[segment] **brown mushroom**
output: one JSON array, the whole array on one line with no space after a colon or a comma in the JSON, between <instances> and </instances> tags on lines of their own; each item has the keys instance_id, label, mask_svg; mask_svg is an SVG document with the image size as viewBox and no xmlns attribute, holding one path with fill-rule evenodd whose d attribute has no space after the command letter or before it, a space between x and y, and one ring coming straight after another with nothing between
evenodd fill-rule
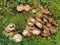
<instances>
[{"instance_id":1,"label":"brown mushroom","mask_svg":"<svg viewBox=\"0 0 60 45\"><path fill-rule=\"evenodd\" d=\"M49 13L48 9L44 9L42 5L37 6L39 7L40 11L41 12L46 14L50 14Z\"/></svg>"},{"instance_id":2,"label":"brown mushroom","mask_svg":"<svg viewBox=\"0 0 60 45\"><path fill-rule=\"evenodd\" d=\"M42 15L39 11L35 16L35 19L43 17L42 16Z\"/></svg>"},{"instance_id":3,"label":"brown mushroom","mask_svg":"<svg viewBox=\"0 0 60 45\"><path fill-rule=\"evenodd\" d=\"M52 26L56 27L57 25L55 20L53 21L52 22Z\"/></svg>"},{"instance_id":4,"label":"brown mushroom","mask_svg":"<svg viewBox=\"0 0 60 45\"><path fill-rule=\"evenodd\" d=\"M49 22L53 22L55 20L52 18L48 18Z\"/></svg>"},{"instance_id":5,"label":"brown mushroom","mask_svg":"<svg viewBox=\"0 0 60 45\"><path fill-rule=\"evenodd\" d=\"M40 28L42 28L42 24L41 23L36 21L35 25Z\"/></svg>"},{"instance_id":6,"label":"brown mushroom","mask_svg":"<svg viewBox=\"0 0 60 45\"><path fill-rule=\"evenodd\" d=\"M35 19L31 18L30 18L26 21L29 22L35 23Z\"/></svg>"},{"instance_id":7,"label":"brown mushroom","mask_svg":"<svg viewBox=\"0 0 60 45\"><path fill-rule=\"evenodd\" d=\"M47 23L46 26L50 28L52 26L51 23Z\"/></svg>"},{"instance_id":8,"label":"brown mushroom","mask_svg":"<svg viewBox=\"0 0 60 45\"><path fill-rule=\"evenodd\" d=\"M27 25L32 26L33 26L35 25L31 22L27 22Z\"/></svg>"},{"instance_id":9,"label":"brown mushroom","mask_svg":"<svg viewBox=\"0 0 60 45\"><path fill-rule=\"evenodd\" d=\"M42 18L48 19L49 17L47 15L43 15Z\"/></svg>"},{"instance_id":10,"label":"brown mushroom","mask_svg":"<svg viewBox=\"0 0 60 45\"><path fill-rule=\"evenodd\" d=\"M44 23L46 22L47 24L48 20L46 18L42 18Z\"/></svg>"},{"instance_id":11,"label":"brown mushroom","mask_svg":"<svg viewBox=\"0 0 60 45\"><path fill-rule=\"evenodd\" d=\"M43 29L49 30L49 28L48 27L43 25Z\"/></svg>"},{"instance_id":12,"label":"brown mushroom","mask_svg":"<svg viewBox=\"0 0 60 45\"><path fill-rule=\"evenodd\" d=\"M47 37L51 35L49 31L49 30L44 29L44 30L41 35L45 37Z\"/></svg>"},{"instance_id":13,"label":"brown mushroom","mask_svg":"<svg viewBox=\"0 0 60 45\"><path fill-rule=\"evenodd\" d=\"M25 29L28 30L32 30L36 27L32 26L27 25Z\"/></svg>"}]
</instances>

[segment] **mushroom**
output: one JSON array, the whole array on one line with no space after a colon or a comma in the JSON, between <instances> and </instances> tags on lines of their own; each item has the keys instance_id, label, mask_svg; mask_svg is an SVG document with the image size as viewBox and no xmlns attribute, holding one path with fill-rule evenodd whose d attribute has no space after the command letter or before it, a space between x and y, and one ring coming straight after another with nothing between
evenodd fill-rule
<instances>
[{"instance_id":1,"label":"mushroom","mask_svg":"<svg viewBox=\"0 0 60 45\"><path fill-rule=\"evenodd\" d=\"M32 12L35 13L36 13L36 9L33 9Z\"/></svg>"},{"instance_id":2,"label":"mushroom","mask_svg":"<svg viewBox=\"0 0 60 45\"><path fill-rule=\"evenodd\" d=\"M26 21L29 22L35 23L35 19L31 18L30 18Z\"/></svg>"},{"instance_id":3,"label":"mushroom","mask_svg":"<svg viewBox=\"0 0 60 45\"><path fill-rule=\"evenodd\" d=\"M39 7L40 11L41 12L46 14L50 14L49 13L48 9L44 9L42 5L37 6Z\"/></svg>"},{"instance_id":4,"label":"mushroom","mask_svg":"<svg viewBox=\"0 0 60 45\"><path fill-rule=\"evenodd\" d=\"M55 20L53 21L52 22L52 26L56 27L57 25Z\"/></svg>"},{"instance_id":5,"label":"mushroom","mask_svg":"<svg viewBox=\"0 0 60 45\"><path fill-rule=\"evenodd\" d=\"M50 28L50 32L52 33L55 33L56 31L56 29L54 29Z\"/></svg>"},{"instance_id":6,"label":"mushroom","mask_svg":"<svg viewBox=\"0 0 60 45\"><path fill-rule=\"evenodd\" d=\"M21 4L19 5L18 5L16 9L18 10L16 11L23 11L24 10L24 6Z\"/></svg>"},{"instance_id":7,"label":"mushroom","mask_svg":"<svg viewBox=\"0 0 60 45\"><path fill-rule=\"evenodd\" d=\"M40 30L36 29L35 29L31 31L32 34L37 36L42 32Z\"/></svg>"},{"instance_id":8,"label":"mushroom","mask_svg":"<svg viewBox=\"0 0 60 45\"><path fill-rule=\"evenodd\" d=\"M22 34L24 35L22 36L29 36L27 37L31 36L31 34L28 30L23 30Z\"/></svg>"},{"instance_id":9,"label":"mushroom","mask_svg":"<svg viewBox=\"0 0 60 45\"><path fill-rule=\"evenodd\" d=\"M45 14L49 14L50 12L49 13L48 9L44 9L43 11Z\"/></svg>"},{"instance_id":10,"label":"mushroom","mask_svg":"<svg viewBox=\"0 0 60 45\"><path fill-rule=\"evenodd\" d=\"M43 29L49 30L49 27L43 25Z\"/></svg>"},{"instance_id":11,"label":"mushroom","mask_svg":"<svg viewBox=\"0 0 60 45\"><path fill-rule=\"evenodd\" d=\"M14 33L15 32L9 32L9 33L5 31L3 31L3 34L7 37L13 37Z\"/></svg>"},{"instance_id":12,"label":"mushroom","mask_svg":"<svg viewBox=\"0 0 60 45\"><path fill-rule=\"evenodd\" d=\"M35 16L35 19L43 17L42 16L42 15L39 11Z\"/></svg>"},{"instance_id":13,"label":"mushroom","mask_svg":"<svg viewBox=\"0 0 60 45\"><path fill-rule=\"evenodd\" d=\"M32 26L27 25L25 29L28 30L32 30L36 27Z\"/></svg>"},{"instance_id":14,"label":"mushroom","mask_svg":"<svg viewBox=\"0 0 60 45\"><path fill-rule=\"evenodd\" d=\"M44 23L46 22L47 24L48 20L46 18L42 18Z\"/></svg>"},{"instance_id":15,"label":"mushroom","mask_svg":"<svg viewBox=\"0 0 60 45\"><path fill-rule=\"evenodd\" d=\"M52 26L51 23L47 23L46 26L50 28Z\"/></svg>"},{"instance_id":16,"label":"mushroom","mask_svg":"<svg viewBox=\"0 0 60 45\"><path fill-rule=\"evenodd\" d=\"M15 34L12 39L16 41L17 42L21 42L22 40L22 35L20 34Z\"/></svg>"},{"instance_id":17,"label":"mushroom","mask_svg":"<svg viewBox=\"0 0 60 45\"><path fill-rule=\"evenodd\" d=\"M45 37L47 37L51 35L49 30L44 29L41 35Z\"/></svg>"},{"instance_id":18,"label":"mushroom","mask_svg":"<svg viewBox=\"0 0 60 45\"><path fill-rule=\"evenodd\" d=\"M31 22L27 22L27 25L31 26L35 25Z\"/></svg>"},{"instance_id":19,"label":"mushroom","mask_svg":"<svg viewBox=\"0 0 60 45\"><path fill-rule=\"evenodd\" d=\"M25 5L24 8L25 11L30 11L31 9L32 8L28 5Z\"/></svg>"},{"instance_id":20,"label":"mushroom","mask_svg":"<svg viewBox=\"0 0 60 45\"><path fill-rule=\"evenodd\" d=\"M42 24L40 22L36 21L35 25L40 28L42 28Z\"/></svg>"},{"instance_id":21,"label":"mushroom","mask_svg":"<svg viewBox=\"0 0 60 45\"><path fill-rule=\"evenodd\" d=\"M43 15L42 18L48 19L50 18L46 15Z\"/></svg>"},{"instance_id":22,"label":"mushroom","mask_svg":"<svg viewBox=\"0 0 60 45\"><path fill-rule=\"evenodd\" d=\"M15 24L11 23L5 28L6 33L7 32L10 32L14 30L15 28Z\"/></svg>"},{"instance_id":23,"label":"mushroom","mask_svg":"<svg viewBox=\"0 0 60 45\"><path fill-rule=\"evenodd\" d=\"M49 22L53 22L55 20L52 18L48 18Z\"/></svg>"},{"instance_id":24,"label":"mushroom","mask_svg":"<svg viewBox=\"0 0 60 45\"><path fill-rule=\"evenodd\" d=\"M36 18L36 22L37 21L42 23L42 20L40 18Z\"/></svg>"}]
</instances>

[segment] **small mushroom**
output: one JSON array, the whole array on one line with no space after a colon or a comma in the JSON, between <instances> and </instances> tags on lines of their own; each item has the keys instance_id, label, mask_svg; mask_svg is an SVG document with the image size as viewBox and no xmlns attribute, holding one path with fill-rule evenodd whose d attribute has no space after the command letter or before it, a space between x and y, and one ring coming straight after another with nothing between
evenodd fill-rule
<instances>
[{"instance_id":1,"label":"small mushroom","mask_svg":"<svg viewBox=\"0 0 60 45\"><path fill-rule=\"evenodd\" d=\"M33 35L39 36L38 35L42 32L40 30L36 29L35 29L31 31Z\"/></svg>"},{"instance_id":2,"label":"small mushroom","mask_svg":"<svg viewBox=\"0 0 60 45\"><path fill-rule=\"evenodd\" d=\"M47 37L51 35L49 31L49 30L44 29L44 30L41 35L45 37Z\"/></svg>"},{"instance_id":3,"label":"small mushroom","mask_svg":"<svg viewBox=\"0 0 60 45\"><path fill-rule=\"evenodd\" d=\"M33 9L32 12L35 13L36 13L36 9Z\"/></svg>"},{"instance_id":4,"label":"small mushroom","mask_svg":"<svg viewBox=\"0 0 60 45\"><path fill-rule=\"evenodd\" d=\"M49 21L45 18L43 18L43 22L47 22L46 23Z\"/></svg>"},{"instance_id":5,"label":"small mushroom","mask_svg":"<svg viewBox=\"0 0 60 45\"><path fill-rule=\"evenodd\" d=\"M35 19L31 18L30 18L26 21L29 22L35 23Z\"/></svg>"},{"instance_id":6,"label":"small mushroom","mask_svg":"<svg viewBox=\"0 0 60 45\"><path fill-rule=\"evenodd\" d=\"M11 23L5 28L6 33L7 32L10 32L14 30L15 28L15 24Z\"/></svg>"},{"instance_id":7,"label":"small mushroom","mask_svg":"<svg viewBox=\"0 0 60 45\"><path fill-rule=\"evenodd\" d=\"M50 12L49 13L48 9L44 9L43 11L45 14L49 14Z\"/></svg>"},{"instance_id":8,"label":"small mushroom","mask_svg":"<svg viewBox=\"0 0 60 45\"><path fill-rule=\"evenodd\" d=\"M55 20L53 21L52 22L52 26L56 27L57 25Z\"/></svg>"},{"instance_id":9,"label":"small mushroom","mask_svg":"<svg viewBox=\"0 0 60 45\"><path fill-rule=\"evenodd\" d=\"M40 18L36 18L36 22L37 21L42 23L42 20Z\"/></svg>"},{"instance_id":10,"label":"small mushroom","mask_svg":"<svg viewBox=\"0 0 60 45\"><path fill-rule=\"evenodd\" d=\"M35 19L43 17L42 16L42 15L39 11L35 16Z\"/></svg>"},{"instance_id":11,"label":"small mushroom","mask_svg":"<svg viewBox=\"0 0 60 45\"><path fill-rule=\"evenodd\" d=\"M25 5L24 8L25 11L30 11L31 9L32 8L28 5Z\"/></svg>"},{"instance_id":12,"label":"small mushroom","mask_svg":"<svg viewBox=\"0 0 60 45\"><path fill-rule=\"evenodd\" d=\"M35 25L40 28L42 28L42 24L41 23L36 21Z\"/></svg>"},{"instance_id":13,"label":"small mushroom","mask_svg":"<svg viewBox=\"0 0 60 45\"><path fill-rule=\"evenodd\" d=\"M27 25L32 26L33 26L35 25L31 22L27 22Z\"/></svg>"},{"instance_id":14,"label":"small mushroom","mask_svg":"<svg viewBox=\"0 0 60 45\"><path fill-rule=\"evenodd\" d=\"M25 29L28 30L32 30L36 27L32 26L27 25Z\"/></svg>"},{"instance_id":15,"label":"small mushroom","mask_svg":"<svg viewBox=\"0 0 60 45\"><path fill-rule=\"evenodd\" d=\"M21 42L22 40L22 35L20 34L16 34L13 36L13 40L15 40L15 42Z\"/></svg>"},{"instance_id":16,"label":"small mushroom","mask_svg":"<svg viewBox=\"0 0 60 45\"><path fill-rule=\"evenodd\" d=\"M50 28L52 26L51 23L47 23L46 26Z\"/></svg>"},{"instance_id":17,"label":"small mushroom","mask_svg":"<svg viewBox=\"0 0 60 45\"><path fill-rule=\"evenodd\" d=\"M56 29L54 29L50 28L50 32L52 33L55 33L56 31Z\"/></svg>"},{"instance_id":18,"label":"small mushroom","mask_svg":"<svg viewBox=\"0 0 60 45\"><path fill-rule=\"evenodd\" d=\"M43 9L45 8L41 5L38 6L40 10L40 12L47 14L49 14L49 13L48 9Z\"/></svg>"},{"instance_id":19,"label":"small mushroom","mask_svg":"<svg viewBox=\"0 0 60 45\"><path fill-rule=\"evenodd\" d=\"M43 28L47 30L49 30L49 27L43 25Z\"/></svg>"},{"instance_id":20,"label":"small mushroom","mask_svg":"<svg viewBox=\"0 0 60 45\"><path fill-rule=\"evenodd\" d=\"M19 5L18 5L16 9L18 10L16 11L20 11L19 12L24 10L24 6L21 4Z\"/></svg>"},{"instance_id":21,"label":"small mushroom","mask_svg":"<svg viewBox=\"0 0 60 45\"><path fill-rule=\"evenodd\" d=\"M46 15L43 15L42 18L48 19L50 18Z\"/></svg>"},{"instance_id":22,"label":"small mushroom","mask_svg":"<svg viewBox=\"0 0 60 45\"><path fill-rule=\"evenodd\" d=\"M53 22L55 20L52 18L48 18L49 22Z\"/></svg>"},{"instance_id":23,"label":"small mushroom","mask_svg":"<svg viewBox=\"0 0 60 45\"><path fill-rule=\"evenodd\" d=\"M3 34L7 37L13 37L14 33L15 32L9 32L9 33L5 31L3 31Z\"/></svg>"},{"instance_id":24,"label":"small mushroom","mask_svg":"<svg viewBox=\"0 0 60 45\"><path fill-rule=\"evenodd\" d=\"M26 36L30 37L31 35L31 33L27 30L23 30L22 34L24 35L22 36Z\"/></svg>"}]
</instances>

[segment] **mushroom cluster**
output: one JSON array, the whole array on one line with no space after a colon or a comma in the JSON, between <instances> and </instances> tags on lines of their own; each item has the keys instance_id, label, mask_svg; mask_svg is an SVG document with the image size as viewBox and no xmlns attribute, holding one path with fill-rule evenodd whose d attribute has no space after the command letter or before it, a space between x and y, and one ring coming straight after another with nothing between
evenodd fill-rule
<instances>
[{"instance_id":1,"label":"mushroom cluster","mask_svg":"<svg viewBox=\"0 0 60 45\"><path fill-rule=\"evenodd\" d=\"M47 10L49 9L44 8L42 5L38 5L38 10L42 13L49 14L51 12Z\"/></svg>"},{"instance_id":2,"label":"mushroom cluster","mask_svg":"<svg viewBox=\"0 0 60 45\"><path fill-rule=\"evenodd\" d=\"M16 27L15 24L11 23L7 26L6 25L4 32L3 30L3 34L7 37L8 37L12 40L15 40L15 42L20 42L22 39L22 35L20 34L15 34L14 31Z\"/></svg>"},{"instance_id":3,"label":"mushroom cluster","mask_svg":"<svg viewBox=\"0 0 60 45\"><path fill-rule=\"evenodd\" d=\"M38 6L38 9L37 8L38 12L36 12L36 9L33 9L29 5L23 5L21 4L17 6L17 11L20 12L24 10L24 11L30 11L31 10L34 14L36 14L34 18L31 17L31 18L30 18L27 20L27 24L24 30L22 31L22 35L18 33L18 34L15 34L14 31L15 30L16 26L15 24L11 23L8 26L6 26L5 30L3 31L3 33L6 37L9 37L10 39L15 40L15 42L21 42L22 41L22 35L27 37L30 37L31 35L35 35L35 36L44 36L44 37L47 37L50 36L53 32L56 32L56 30L55 30L57 26L55 19L53 17L48 16L50 12L48 11L48 9L44 9L43 6L40 5ZM32 10L31 9L32 9ZM43 15L42 15L43 14ZM19 28L19 27L18 28Z\"/></svg>"},{"instance_id":4,"label":"mushroom cluster","mask_svg":"<svg viewBox=\"0 0 60 45\"><path fill-rule=\"evenodd\" d=\"M36 14L34 18L29 18L27 21L27 25L25 29L26 30L23 30L22 34L25 36L31 36L32 34L37 36L40 35L46 37L50 36L52 33L56 31L57 30L55 30L57 25L55 20L53 20L55 19L46 15L42 15L42 17L40 14Z\"/></svg>"},{"instance_id":5,"label":"mushroom cluster","mask_svg":"<svg viewBox=\"0 0 60 45\"><path fill-rule=\"evenodd\" d=\"M7 37L11 37L15 34L14 33L13 31L15 30L15 24L11 23L7 26L6 25L4 32L3 30L3 34Z\"/></svg>"},{"instance_id":6,"label":"mushroom cluster","mask_svg":"<svg viewBox=\"0 0 60 45\"><path fill-rule=\"evenodd\" d=\"M18 5L16 9L17 9L18 12L20 12L24 10L25 11L30 11L31 9L30 5L25 5L22 4Z\"/></svg>"}]
</instances>

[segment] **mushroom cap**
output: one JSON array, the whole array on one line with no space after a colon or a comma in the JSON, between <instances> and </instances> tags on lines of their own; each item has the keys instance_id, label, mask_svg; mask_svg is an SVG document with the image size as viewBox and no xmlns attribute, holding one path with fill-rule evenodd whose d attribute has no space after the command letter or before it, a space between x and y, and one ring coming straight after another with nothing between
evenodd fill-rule
<instances>
[{"instance_id":1,"label":"mushroom cap","mask_svg":"<svg viewBox=\"0 0 60 45\"><path fill-rule=\"evenodd\" d=\"M18 10L16 11L23 11L24 10L24 6L21 4L19 5L18 5L16 9Z\"/></svg>"},{"instance_id":2,"label":"mushroom cap","mask_svg":"<svg viewBox=\"0 0 60 45\"><path fill-rule=\"evenodd\" d=\"M36 21L35 25L40 28L42 28L42 24L41 23Z\"/></svg>"},{"instance_id":3,"label":"mushroom cap","mask_svg":"<svg viewBox=\"0 0 60 45\"><path fill-rule=\"evenodd\" d=\"M27 30L32 30L36 27L33 26L30 26L28 25L24 28Z\"/></svg>"},{"instance_id":4,"label":"mushroom cap","mask_svg":"<svg viewBox=\"0 0 60 45\"><path fill-rule=\"evenodd\" d=\"M38 35L42 32L40 30L36 29L35 29L31 31L33 35Z\"/></svg>"},{"instance_id":5,"label":"mushroom cap","mask_svg":"<svg viewBox=\"0 0 60 45\"><path fill-rule=\"evenodd\" d=\"M11 23L5 28L6 33L7 32L10 32L14 30L15 28L15 24Z\"/></svg>"},{"instance_id":6,"label":"mushroom cap","mask_svg":"<svg viewBox=\"0 0 60 45\"><path fill-rule=\"evenodd\" d=\"M27 25L31 26L35 25L31 22L27 22Z\"/></svg>"},{"instance_id":7,"label":"mushroom cap","mask_svg":"<svg viewBox=\"0 0 60 45\"><path fill-rule=\"evenodd\" d=\"M28 19L27 22L30 22L35 23L35 19L33 19L32 17Z\"/></svg>"},{"instance_id":8,"label":"mushroom cap","mask_svg":"<svg viewBox=\"0 0 60 45\"><path fill-rule=\"evenodd\" d=\"M9 33L5 31L3 31L3 34L7 37L13 37L14 33L15 32L9 32Z\"/></svg>"},{"instance_id":9,"label":"mushroom cap","mask_svg":"<svg viewBox=\"0 0 60 45\"><path fill-rule=\"evenodd\" d=\"M35 16L35 20L37 18L41 18L42 16L41 12L38 12Z\"/></svg>"},{"instance_id":10,"label":"mushroom cap","mask_svg":"<svg viewBox=\"0 0 60 45\"><path fill-rule=\"evenodd\" d=\"M30 11L31 7L29 5L25 5L24 8L25 11Z\"/></svg>"},{"instance_id":11,"label":"mushroom cap","mask_svg":"<svg viewBox=\"0 0 60 45\"><path fill-rule=\"evenodd\" d=\"M17 42L21 42L22 41L22 37L21 34L16 34L13 36L13 40L15 40Z\"/></svg>"},{"instance_id":12,"label":"mushroom cap","mask_svg":"<svg viewBox=\"0 0 60 45\"><path fill-rule=\"evenodd\" d=\"M30 36L31 35L29 31L27 30L23 30L22 34L24 35L22 36Z\"/></svg>"},{"instance_id":13,"label":"mushroom cap","mask_svg":"<svg viewBox=\"0 0 60 45\"><path fill-rule=\"evenodd\" d=\"M44 29L41 35L45 37L47 37L51 35L50 30L48 30Z\"/></svg>"},{"instance_id":14,"label":"mushroom cap","mask_svg":"<svg viewBox=\"0 0 60 45\"><path fill-rule=\"evenodd\" d=\"M32 12L35 13L36 13L36 9L33 9Z\"/></svg>"},{"instance_id":15,"label":"mushroom cap","mask_svg":"<svg viewBox=\"0 0 60 45\"><path fill-rule=\"evenodd\" d=\"M38 6L41 12L46 14L50 14L49 13L48 9L43 9L45 8L41 5Z\"/></svg>"}]
</instances>

